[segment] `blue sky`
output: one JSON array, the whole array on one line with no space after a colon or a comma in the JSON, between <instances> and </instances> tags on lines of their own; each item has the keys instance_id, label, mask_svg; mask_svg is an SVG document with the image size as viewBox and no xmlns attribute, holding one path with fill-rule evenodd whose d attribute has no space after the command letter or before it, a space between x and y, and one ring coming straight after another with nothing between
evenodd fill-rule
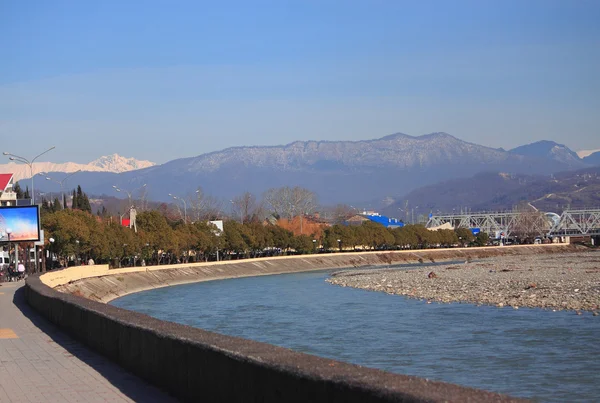
<instances>
[{"instance_id":1,"label":"blue sky","mask_svg":"<svg viewBox=\"0 0 600 403\"><path fill-rule=\"evenodd\" d=\"M296 140L365 140L400 132L415 135L444 131L466 141L505 149L543 139L558 141L576 150L600 148L600 2L595 0L357 1L110 1L0 0L0 133L4 150L31 158L54 144L58 147L40 160L85 162L114 153L160 163L234 146L286 144Z\"/></svg>"}]
</instances>

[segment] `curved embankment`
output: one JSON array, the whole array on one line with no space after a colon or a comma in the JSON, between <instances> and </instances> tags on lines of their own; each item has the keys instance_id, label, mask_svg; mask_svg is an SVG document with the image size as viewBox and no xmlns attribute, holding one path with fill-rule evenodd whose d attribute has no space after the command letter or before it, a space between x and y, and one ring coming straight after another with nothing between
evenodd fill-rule
<instances>
[{"instance_id":1,"label":"curved embankment","mask_svg":"<svg viewBox=\"0 0 600 403\"><path fill-rule=\"evenodd\" d=\"M349 253L291 256L230 261L142 267L110 270L106 265L76 267L42 276L42 282L58 291L78 295L95 301L106 302L125 295L149 289L188 283L221 279L310 271L315 270L400 264L437 262L447 260L460 260L477 259L498 256L546 253L557 253L574 250L575 246L562 244L552 245L528 245L508 247L437 249L409 251Z\"/></svg>"},{"instance_id":2,"label":"curved embankment","mask_svg":"<svg viewBox=\"0 0 600 403\"><path fill-rule=\"evenodd\" d=\"M27 279L26 296L30 305L69 334L139 376L185 401L333 402L439 402L443 401L498 402L518 401L506 396L426 379L394 374L304 354L263 343L227 336L165 321L98 302L150 288L215 279L348 267L356 267L454 259L473 259L502 255L564 252L574 249L567 245L534 246L390 252L349 253L246 260L241 261L111 270L104 266L87 266L67 269Z\"/></svg>"}]
</instances>

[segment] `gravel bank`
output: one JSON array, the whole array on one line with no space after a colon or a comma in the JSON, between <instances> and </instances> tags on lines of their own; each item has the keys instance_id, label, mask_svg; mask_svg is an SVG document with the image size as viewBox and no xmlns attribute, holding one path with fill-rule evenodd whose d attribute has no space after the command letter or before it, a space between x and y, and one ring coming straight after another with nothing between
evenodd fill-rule
<instances>
[{"instance_id":1,"label":"gravel bank","mask_svg":"<svg viewBox=\"0 0 600 403\"><path fill-rule=\"evenodd\" d=\"M327 281L335 285L358 288L438 302L462 302L514 307L533 307L560 310L593 311L596 316L600 310L600 251L586 251L582 252L545 255L506 256L489 258L457 265L448 265L410 269L397 268L365 270L350 270L333 273Z\"/></svg>"}]
</instances>

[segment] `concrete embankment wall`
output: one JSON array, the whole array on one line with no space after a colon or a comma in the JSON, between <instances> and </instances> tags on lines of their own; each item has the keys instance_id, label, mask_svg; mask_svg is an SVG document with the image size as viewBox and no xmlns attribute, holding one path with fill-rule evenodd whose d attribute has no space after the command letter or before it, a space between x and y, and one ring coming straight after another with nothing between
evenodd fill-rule
<instances>
[{"instance_id":1,"label":"concrete embankment wall","mask_svg":"<svg viewBox=\"0 0 600 403\"><path fill-rule=\"evenodd\" d=\"M566 252L574 247L550 245L540 246L414 251L335 254L186 265L175 267L122 269L109 271L107 267L93 266L67 269L27 279L26 296L31 306L70 335L144 379L162 388L183 401L245 402L249 401L272 402L406 402L470 401L474 402L517 401L506 396L419 378L399 375L317 357L262 343L218 334L153 318L98 302L139 290L172 284L213 279L315 270L327 268L355 267L451 259L474 259L505 254Z\"/></svg>"},{"instance_id":2,"label":"concrete embankment wall","mask_svg":"<svg viewBox=\"0 0 600 403\"><path fill-rule=\"evenodd\" d=\"M59 291L74 294L103 303L128 294L150 289L187 283L222 279L309 271L314 270L416 263L420 261L427 263L436 261L477 259L502 255L554 253L572 250L574 246L553 244L551 245L528 245L509 247L461 248L449 249L436 249L408 251L348 253L290 256L229 261L114 269L109 270L107 265L74 267L56 272L51 272L41 277L42 281L47 285Z\"/></svg>"}]
</instances>

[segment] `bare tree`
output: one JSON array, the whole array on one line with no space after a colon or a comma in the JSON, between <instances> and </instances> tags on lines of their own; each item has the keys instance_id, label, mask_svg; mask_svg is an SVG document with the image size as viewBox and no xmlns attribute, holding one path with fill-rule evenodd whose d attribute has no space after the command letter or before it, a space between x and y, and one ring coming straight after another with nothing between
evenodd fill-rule
<instances>
[{"instance_id":1,"label":"bare tree","mask_svg":"<svg viewBox=\"0 0 600 403\"><path fill-rule=\"evenodd\" d=\"M305 215L313 213L317 206L317 199L315 193L307 189L299 187L290 188L290 187L271 188L264 194L264 200L268 208L277 216L287 218L291 221L295 216L300 216L301 234L302 232L302 220Z\"/></svg>"},{"instance_id":2,"label":"bare tree","mask_svg":"<svg viewBox=\"0 0 600 403\"><path fill-rule=\"evenodd\" d=\"M206 195L203 191L201 187L198 187L193 196L188 199L192 215L195 219L195 221L204 221L216 219L220 217L223 205L222 201L212 196Z\"/></svg>"},{"instance_id":3,"label":"bare tree","mask_svg":"<svg viewBox=\"0 0 600 403\"><path fill-rule=\"evenodd\" d=\"M250 219L255 213L258 207L257 205L256 198L252 193L246 191L240 196L235 197L231 200L233 213L235 217L239 217L242 224Z\"/></svg>"},{"instance_id":4,"label":"bare tree","mask_svg":"<svg viewBox=\"0 0 600 403\"><path fill-rule=\"evenodd\" d=\"M333 223L336 224L342 224L356 213L355 209L348 205L344 204L337 204L333 209L332 213Z\"/></svg>"},{"instance_id":5,"label":"bare tree","mask_svg":"<svg viewBox=\"0 0 600 403\"><path fill-rule=\"evenodd\" d=\"M550 230L551 222L545 215L534 207L523 203L518 205L516 209L519 213L519 215L515 217L513 225L512 224L511 234L518 237L522 240L530 242L537 236L542 236Z\"/></svg>"}]
</instances>

